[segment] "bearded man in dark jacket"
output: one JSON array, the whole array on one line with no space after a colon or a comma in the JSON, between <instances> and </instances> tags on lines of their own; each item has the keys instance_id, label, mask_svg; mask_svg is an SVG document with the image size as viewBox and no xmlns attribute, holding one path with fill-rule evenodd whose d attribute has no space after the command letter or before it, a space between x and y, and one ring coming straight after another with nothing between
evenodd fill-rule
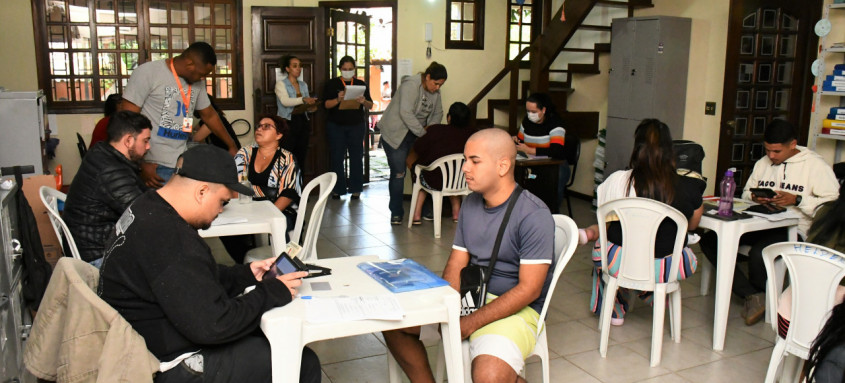
<instances>
[{"instance_id":1,"label":"bearded man in dark jacket","mask_svg":"<svg viewBox=\"0 0 845 383\"><path fill-rule=\"evenodd\" d=\"M139 176L140 171L139 162L150 147L151 123L146 117L138 113L127 111L119 111L112 116L107 127L108 141L95 144L86 154L78 171L72 182L65 204L63 218L72 234L82 259L98 267L103 259L105 242L114 230L114 226L126 208L147 189Z\"/></svg>"}]
</instances>

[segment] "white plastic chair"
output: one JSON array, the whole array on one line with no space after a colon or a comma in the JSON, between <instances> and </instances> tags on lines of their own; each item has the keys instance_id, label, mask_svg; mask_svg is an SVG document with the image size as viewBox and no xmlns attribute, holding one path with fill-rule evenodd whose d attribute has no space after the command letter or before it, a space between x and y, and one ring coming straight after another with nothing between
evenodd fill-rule
<instances>
[{"instance_id":1,"label":"white plastic chair","mask_svg":"<svg viewBox=\"0 0 845 383\"><path fill-rule=\"evenodd\" d=\"M296 221L293 230L290 234L290 242L299 243L303 246L297 257L304 262L317 260L316 245L318 235L328 198L337 180L337 175L333 172L327 172L315 178L306 185L301 194ZM272 247L268 245L252 249L247 252L244 262L247 263L275 256L272 251ZM308 200L312 191L319 186L319 195L315 204L311 211L305 238L301 243L300 241L308 206Z\"/></svg>"},{"instance_id":2,"label":"white plastic chair","mask_svg":"<svg viewBox=\"0 0 845 383\"><path fill-rule=\"evenodd\" d=\"M416 165L414 170L415 172L416 180L413 185L411 204L411 209L415 209L418 197L419 191L423 190L432 196L434 221L434 238L441 238L442 204L443 196L464 196L472 193L467 187L465 176L461 169L464 162L463 154L453 154L438 158L428 166ZM435 190L424 187L420 182L421 172L434 170L439 168L442 176L442 190ZM408 228L411 228L413 223L413 211L408 218Z\"/></svg>"},{"instance_id":3,"label":"white plastic chair","mask_svg":"<svg viewBox=\"0 0 845 383\"><path fill-rule=\"evenodd\" d=\"M540 359L543 377L543 381L547 383L551 382L550 378L549 367L550 362L545 324L545 320L555 287L565 267L571 259L578 244L578 227L570 217L559 215L552 215L555 223L554 242L554 252L556 256L555 268L546 298L538 320L538 331L536 344L529 357L537 355ZM471 361L469 357L469 341L462 341L464 364L465 382L471 382ZM442 382L445 375L445 350L439 347L436 368L436 382ZM389 369L396 373L391 373L391 382L397 382L393 377L398 374L398 364L388 351Z\"/></svg>"},{"instance_id":4,"label":"white plastic chair","mask_svg":"<svg viewBox=\"0 0 845 383\"><path fill-rule=\"evenodd\" d=\"M672 336L677 344L681 339L681 288L678 280L679 266L682 262L682 251L688 225L687 219L682 213L668 205L651 199L632 197L610 201L598 207L597 218L600 238L602 277L606 285L604 292L599 324L600 334L600 355L606 357L609 338L610 324L617 289L621 287L645 291L653 291L653 327L650 366L658 366L661 359L664 320L667 294L671 294L670 307L670 323ZM657 231L660 224L666 218L673 220L678 228L673 249L668 283L657 283L655 277L655 256L654 251ZM607 256L607 215L615 212L621 225L624 243L616 261L620 263L617 276L613 277L609 272Z\"/></svg>"},{"instance_id":5,"label":"white plastic chair","mask_svg":"<svg viewBox=\"0 0 845 383\"><path fill-rule=\"evenodd\" d=\"M767 298L770 307L776 308L781 292L777 279L771 276L776 274L775 261L776 257L782 259L789 273L792 298L791 317L789 328L785 339L778 336L772 354L765 381L768 383L776 381L778 368L784 358L794 359L785 363L782 376L787 381L797 381L801 363L797 363L795 357L806 360L811 346L827 320L832 309L836 304L835 297L840 282L845 276L845 254L819 245L799 242L783 242L768 246L763 251L763 260L768 275L767 282ZM777 333L777 314L775 308L766 314L770 317L773 330Z\"/></svg>"},{"instance_id":6,"label":"white plastic chair","mask_svg":"<svg viewBox=\"0 0 845 383\"><path fill-rule=\"evenodd\" d=\"M41 186L39 190L39 195L43 204L47 209L51 224L54 229L60 245L64 246L64 241L67 240L72 257L76 259L81 259L75 242L67 226L59 214L57 201L65 202L67 195L53 188L45 186Z\"/></svg>"}]
</instances>

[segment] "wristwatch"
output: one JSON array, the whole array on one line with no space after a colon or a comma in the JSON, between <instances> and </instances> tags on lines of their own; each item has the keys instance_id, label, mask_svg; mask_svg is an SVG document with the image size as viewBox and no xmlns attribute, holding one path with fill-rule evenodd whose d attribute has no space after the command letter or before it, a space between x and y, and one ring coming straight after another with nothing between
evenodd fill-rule
<instances>
[{"instance_id":1,"label":"wristwatch","mask_svg":"<svg viewBox=\"0 0 845 383\"><path fill-rule=\"evenodd\" d=\"M802 199L802 197L801 195L797 195L795 200L795 204L793 205L797 206L801 203Z\"/></svg>"}]
</instances>

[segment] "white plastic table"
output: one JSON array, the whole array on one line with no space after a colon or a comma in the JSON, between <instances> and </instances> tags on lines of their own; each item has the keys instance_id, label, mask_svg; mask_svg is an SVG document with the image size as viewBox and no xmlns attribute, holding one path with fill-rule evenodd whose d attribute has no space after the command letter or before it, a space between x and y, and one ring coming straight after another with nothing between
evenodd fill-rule
<instances>
[{"instance_id":1,"label":"white plastic table","mask_svg":"<svg viewBox=\"0 0 845 383\"><path fill-rule=\"evenodd\" d=\"M714 231L718 236L716 275L715 309L713 335L713 350L723 350L726 332L733 280L740 237L745 233L783 227L788 227L788 241L797 241L797 232L798 218L792 218L776 221L770 221L761 217L755 217L731 221L726 221L703 215L698 227L706 228Z\"/></svg>"},{"instance_id":2,"label":"white plastic table","mask_svg":"<svg viewBox=\"0 0 845 383\"><path fill-rule=\"evenodd\" d=\"M233 199L224 208L222 212L207 230L198 230L200 237L216 237L238 235L268 233L272 235L272 241L273 254L279 254L284 251L286 246L285 235L287 228L287 221L282 212L270 201L252 201L248 203L240 203L237 199ZM246 222L218 224L221 220L234 220L236 219L246 219Z\"/></svg>"},{"instance_id":3,"label":"white plastic table","mask_svg":"<svg viewBox=\"0 0 845 383\"><path fill-rule=\"evenodd\" d=\"M448 286L395 294L405 313L404 319L399 321L377 320L345 321L322 323L306 322L305 303L301 298L297 298L287 305L270 310L263 314L260 325L271 345L272 377L274 383L295 382L299 380L302 347L312 342L435 323L442 324L442 335L449 382L462 382L464 377L460 328L460 300L458 292ZM356 256L318 260L314 263L333 269L331 276L304 279L298 295L319 297L377 295L390 292L358 268L358 263L378 260L378 256ZM310 282L330 282L331 291L311 291Z\"/></svg>"}]
</instances>

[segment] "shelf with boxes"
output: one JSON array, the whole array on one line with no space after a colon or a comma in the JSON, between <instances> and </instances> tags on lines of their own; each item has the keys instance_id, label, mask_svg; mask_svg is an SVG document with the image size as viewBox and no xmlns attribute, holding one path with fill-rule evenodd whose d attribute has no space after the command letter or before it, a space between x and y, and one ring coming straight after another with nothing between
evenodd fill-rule
<instances>
[{"instance_id":1,"label":"shelf with boxes","mask_svg":"<svg viewBox=\"0 0 845 383\"><path fill-rule=\"evenodd\" d=\"M822 108L822 98L839 97L839 102L837 106L831 107L827 115L817 111L812 122L808 146L812 149L816 148L818 140L836 140L835 162L841 161L843 149L845 145L845 54L845 41L830 42L832 25L830 19L831 11L835 11L837 20L845 16L845 12L838 12L845 9L845 3L827 4L824 10L823 17L815 26L815 33L820 37L821 45L818 58L813 64L812 70L816 78L816 93L814 99L814 108ZM835 62L832 70L827 70L828 64Z\"/></svg>"}]
</instances>

